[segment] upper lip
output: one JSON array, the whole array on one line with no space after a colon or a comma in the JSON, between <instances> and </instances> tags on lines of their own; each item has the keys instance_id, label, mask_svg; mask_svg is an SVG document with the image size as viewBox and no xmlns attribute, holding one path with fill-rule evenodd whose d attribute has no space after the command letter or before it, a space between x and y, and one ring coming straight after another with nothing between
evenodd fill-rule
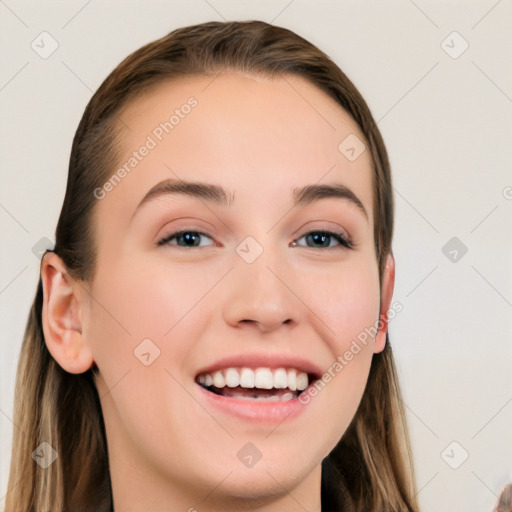
<instances>
[{"instance_id":1,"label":"upper lip","mask_svg":"<svg viewBox=\"0 0 512 512\"><path fill-rule=\"evenodd\" d=\"M309 360L292 355L282 354L274 354L268 353L245 353L226 356L217 360L212 364L206 367L201 368L196 374L196 376L205 373L210 373L230 367L267 368L275 369L280 368L293 368L307 373L316 379L320 377L322 373L318 366Z\"/></svg>"}]
</instances>

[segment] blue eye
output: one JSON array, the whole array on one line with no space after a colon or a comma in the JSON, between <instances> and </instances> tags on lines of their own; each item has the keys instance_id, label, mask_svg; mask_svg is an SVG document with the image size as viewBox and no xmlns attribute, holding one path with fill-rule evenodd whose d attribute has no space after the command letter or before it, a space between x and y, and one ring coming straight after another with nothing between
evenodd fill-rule
<instances>
[{"instance_id":1,"label":"blue eye","mask_svg":"<svg viewBox=\"0 0 512 512\"><path fill-rule=\"evenodd\" d=\"M333 239L338 242L338 244L348 249L354 248L352 244L342 233L338 233L327 230L320 230L318 231L312 231L302 236L299 240L304 237L315 244L321 244L321 247L311 247L314 248L331 248L330 243ZM293 245L295 246L299 245L294 240Z\"/></svg>"},{"instance_id":2,"label":"blue eye","mask_svg":"<svg viewBox=\"0 0 512 512\"><path fill-rule=\"evenodd\" d=\"M173 233L165 237L159 241L157 245L159 246L167 244L171 245L175 245L177 244L170 244L171 240L176 239L178 246L188 248L200 247L199 243L199 237L203 236L212 239L205 234L197 231L178 231L180 232ZM186 245L179 245L181 241Z\"/></svg>"},{"instance_id":3,"label":"blue eye","mask_svg":"<svg viewBox=\"0 0 512 512\"><path fill-rule=\"evenodd\" d=\"M338 243L338 247L341 246L352 250L353 245L342 233L338 233L327 230L320 230L318 231L312 231L307 233L298 239L304 238L318 246L307 246L311 248L333 248L330 243L334 240ZM205 245L200 243L200 238L205 237L211 240L213 239L204 233L197 231L189 231L183 230L166 236L157 243L158 246L169 244L170 245L176 245L183 248L187 248L204 247ZM294 241L291 246L304 246ZM177 243L170 243L175 239ZM207 245L217 245L213 243Z\"/></svg>"}]
</instances>

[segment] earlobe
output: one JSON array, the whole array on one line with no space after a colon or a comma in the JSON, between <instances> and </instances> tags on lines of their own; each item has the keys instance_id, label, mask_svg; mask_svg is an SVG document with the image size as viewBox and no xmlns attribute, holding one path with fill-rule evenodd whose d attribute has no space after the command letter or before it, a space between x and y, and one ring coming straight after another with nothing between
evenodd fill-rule
<instances>
[{"instance_id":1,"label":"earlobe","mask_svg":"<svg viewBox=\"0 0 512 512\"><path fill-rule=\"evenodd\" d=\"M378 353L384 350L386 342L388 327L388 311L391 305L393 294L395 278L395 264L393 256L391 252L387 257L382 281L381 294L381 303L378 326L378 331L375 338L374 349L374 353Z\"/></svg>"},{"instance_id":2,"label":"earlobe","mask_svg":"<svg viewBox=\"0 0 512 512\"><path fill-rule=\"evenodd\" d=\"M41 275L43 291L42 323L46 346L51 354L60 366L68 372L76 374L85 372L92 366L93 362L92 354L84 339L82 332L82 296L79 292L79 285L71 277L59 256L51 252L44 255L41 265Z\"/></svg>"}]
</instances>

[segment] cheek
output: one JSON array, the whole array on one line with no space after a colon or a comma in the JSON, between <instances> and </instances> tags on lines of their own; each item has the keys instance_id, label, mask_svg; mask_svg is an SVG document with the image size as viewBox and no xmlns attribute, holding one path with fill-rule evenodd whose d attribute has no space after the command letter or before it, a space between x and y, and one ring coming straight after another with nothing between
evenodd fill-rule
<instances>
[{"instance_id":1,"label":"cheek","mask_svg":"<svg viewBox=\"0 0 512 512\"><path fill-rule=\"evenodd\" d=\"M142 262L138 265L121 263L115 267L98 274L94 284L88 336L92 343L98 367L102 361L108 367L114 355L117 364L122 361L128 366L134 362L134 352L143 340L150 339L160 351L161 360L180 362L193 345L190 341L199 335L194 330L200 328L198 314L205 322L205 311L199 306L202 299L219 279L218 275L222 274L204 266L170 265L154 263L150 265Z\"/></svg>"},{"instance_id":2,"label":"cheek","mask_svg":"<svg viewBox=\"0 0 512 512\"><path fill-rule=\"evenodd\" d=\"M342 266L336 271L320 269L316 272L309 272L309 276L302 284L303 293L306 298L306 302L322 321L329 339L331 348L336 354L342 353L349 348L352 340L365 333L375 325L379 318L380 295L378 272L376 262L355 259ZM368 337L367 342L373 341Z\"/></svg>"},{"instance_id":3,"label":"cheek","mask_svg":"<svg viewBox=\"0 0 512 512\"><path fill-rule=\"evenodd\" d=\"M94 359L100 370L100 394L108 397L103 402L104 414L110 418L112 431L119 432L126 428L134 438L148 440L145 450L151 451L150 436L162 436L164 432L179 432L183 430L183 412L190 408L190 396L183 391L183 385L189 383L191 377L187 373L187 360L208 321L202 307L202 297L218 280L217 274L211 270L203 272L192 266L180 268L176 265L171 269L169 264L136 264L132 262L121 262L114 268L98 273L93 290L94 298L90 312L87 336L93 348ZM165 400L173 396L173 407L165 407ZM146 367L143 354L149 354L148 358L150 362ZM161 438L162 444L173 441ZM205 412L199 410L199 416Z\"/></svg>"},{"instance_id":4,"label":"cheek","mask_svg":"<svg viewBox=\"0 0 512 512\"><path fill-rule=\"evenodd\" d=\"M305 284L304 290L309 290L307 302L322 320L324 338L329 345L330 360L324 370L323 376L310 391L308 395L303 395L302 399L306 402L315 402L319 408L328 408L330 416L337 419L331 423L327 422L320 427L323 436L335 444L345 431L356 412L365 388L373 355L374 338L379 315L380 294L377 266L369 258L368 261L357 261L341 269L333 280L333 272L329 276L319 273Z\"/></svg>"}]
</instances>

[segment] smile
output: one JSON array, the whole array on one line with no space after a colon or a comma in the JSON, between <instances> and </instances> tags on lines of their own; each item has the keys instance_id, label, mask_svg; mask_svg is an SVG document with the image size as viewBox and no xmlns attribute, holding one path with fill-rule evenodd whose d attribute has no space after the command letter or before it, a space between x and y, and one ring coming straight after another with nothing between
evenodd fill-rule
<instances>
[{"instance_id":1,"label":"smile","mask_svg":"<svg viewBox=\"0 0 512 512\"><path fill-rule=\"evenodd\" d=\"M215 408L219 412L245 420L270 425L281 424L284 420L291 421L300 414L306 414L305 410L310 410L310 414L315 414L316 404L308 402L302 403L299 397L320 378L321 372L317 366L307 361L288 356L268 355L242 355L225 358L222 365L220 361L207 368L203 368L195 377L200 399L207 406Z\"/></svg>"},{"instance_id":2,"label":"smile","mask_svg":"<svg viewBox=\"0 0 512 512\"><path fill-rule=\"evenodd\" d=\"M236 399L245 400L270 401L288 401L298 397L300 393L308 387L311 378L307 373L294 368L270 368L260 367L255 369L247 367L229 367L210 373L206 372L198 375L196 380L203 388L215 394Z\"/></svg>"}]
</instances>

